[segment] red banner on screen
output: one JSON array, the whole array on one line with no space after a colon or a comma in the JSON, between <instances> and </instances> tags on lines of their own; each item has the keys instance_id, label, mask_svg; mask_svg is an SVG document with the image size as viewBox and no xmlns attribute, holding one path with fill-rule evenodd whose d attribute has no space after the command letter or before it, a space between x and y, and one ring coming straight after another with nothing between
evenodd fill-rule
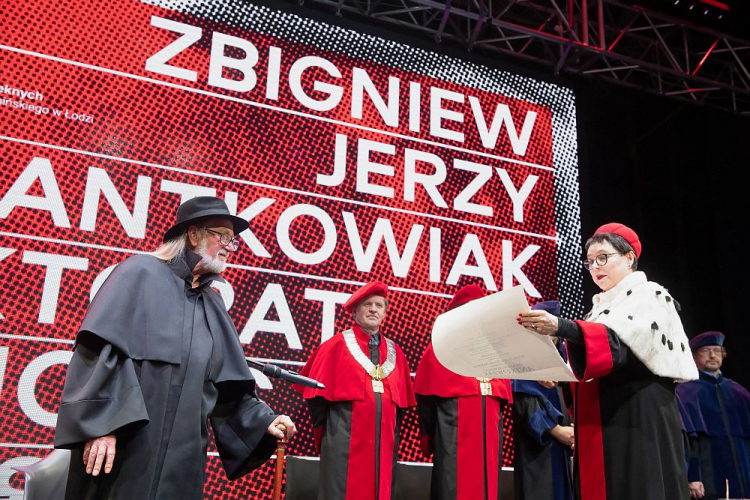
<instances>
[{"instance_id":1,"label":"red banner on screen","mask_svg":"<svg viewBox=\"0 0 750 500\"><path fill-rule=\"evenodd\" d=\"M432 323L459 287L474 282L494 291L521 284L532 302L559 298L573 314L580 310L580 276L572 271L580 242L574 100L571 90L262 7L205 3L172 10L153 2L66 2L34 1L7 5L0 23L0 286L4 289L0 313L0 391L4 421L0 451L0 469L35 462L51 449L58 403L72 342L90 299L116 263L135 253L154 250L182 201L198 195L217 195L251 225L219 288L248 355L299 368L321 342L350 325L341 305L361 283L383 279L393 288L387 331L402 347L414 371L429 338ZM288 453L314 455L311 426L299 396L286 385L257 374L261 395L275 410L291 415L301 429ZM227 482L211 445L206 498L258 498L269 490L271 471L267 466L235 483ZM416 414L411 411L403 423L400 460L424 461L418 451ZM19 494L21 477L9 473L0 495ZM512 425L506 425L504 465L512 464Z\"/></svg>"}]
</instances>

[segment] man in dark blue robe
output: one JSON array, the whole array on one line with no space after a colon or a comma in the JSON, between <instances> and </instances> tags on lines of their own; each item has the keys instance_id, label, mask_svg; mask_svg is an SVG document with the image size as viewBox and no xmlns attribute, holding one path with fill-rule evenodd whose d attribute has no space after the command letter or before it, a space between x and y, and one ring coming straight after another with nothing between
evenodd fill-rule
<instances>
[{"instance_id":1,"label":"man in dark blue robe","mask_svg":"<svg viewBox=\"0 0 750 500\"><path fill-rule=\"evenodd\" d=\"M728 480L728 498L750 498L750 393L739 384L723 376L720 369L726 354L723 347L724 335L719 332L704 332L691 340L690 345L699 373L699 380L678 385L676 393L682 408L683 424L691 437L687 453L688 479L692 498L716 499L726 497Z\"/></svg>"},{"instance_id":2,"label":"man in dark blue robe","mask_svg":"<svg viewBox=\"0 0 750 500\"><path fill-rule=\"evenodd\" d=\"M527 380L513 380L514 432L515 457L514 468L514 490L516 500L572 500L573 495L571 461L574 436L571 417L563 399L563 388L570 390L566 383L562 386ZM544 310L556 316L560 315L560 303L556 301L547 301L532 306L532 310ZM555 338L561 356L567 360L564 342Z\"/></svg>"}]
</instances>

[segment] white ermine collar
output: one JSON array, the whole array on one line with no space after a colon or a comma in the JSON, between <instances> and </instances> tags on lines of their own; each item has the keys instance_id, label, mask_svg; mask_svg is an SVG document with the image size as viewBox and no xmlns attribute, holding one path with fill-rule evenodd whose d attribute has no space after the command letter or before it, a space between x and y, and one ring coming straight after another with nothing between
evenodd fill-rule
<instances>
[{"instance_id":1,"label":"white ermine collar","mask_svg":"<svg viewBox=\"0 0 750 500\"><path fill-rule=\"evenodd\" d=\"M637 271L625 277L613 289L597 294L593 299L593 307L588 316L589 321L600 323L609 327L654 374L680 381L698 379L698 374L680 318L675 308L674 301L665 289L656 283L648 281L644 272Z\"/></svg>"}]
</instances>

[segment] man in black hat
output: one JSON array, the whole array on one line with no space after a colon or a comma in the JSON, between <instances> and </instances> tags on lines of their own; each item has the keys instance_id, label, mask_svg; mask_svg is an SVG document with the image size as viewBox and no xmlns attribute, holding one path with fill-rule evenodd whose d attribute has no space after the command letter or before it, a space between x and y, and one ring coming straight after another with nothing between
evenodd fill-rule
<instances>
[{"instance_id":1,"label":"man in black hat","mask_svg":"<svg viewBox=\"0 0 750 500\"><path fill-rule=\"evenodd\" d=\"M277 415L255 395L255 382L246 365L238 335L219 295L210 286L212 281L223 281L220 275L230 254L238 249L238 234L249 226L244 219L231 215L224 201L213 197L196 197L179 206L176 224L165 233L163 245L149 255L135 255L118 265L93 299L78 333L73 357L69 365L57 420L55 447L72 449L66 499L202 499L210 421L227 478L235 479L260 466L274 452L276 439L284 436L275 426L280 423L286 425L288 438L296 432L289 417Z\"/></svg>"}]
</instances>

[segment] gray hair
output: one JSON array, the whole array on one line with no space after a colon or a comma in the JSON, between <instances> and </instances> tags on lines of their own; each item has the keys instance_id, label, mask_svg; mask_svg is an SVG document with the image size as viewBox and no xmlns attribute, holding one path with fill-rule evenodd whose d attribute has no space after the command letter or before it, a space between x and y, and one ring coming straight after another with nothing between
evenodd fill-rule
<instances>
[{"instance_id":1,"label":"gray hair","mask_svg":"<svg viewBox=\"0 0 750 500\"><path fill-rule=\"evenodd\" d=\"M186 232L169 240L168 240L156 249L148 254L154 256L159 259L169 262L184 255L187 248L188 234Z\"/></svg>"}]
</instances>

